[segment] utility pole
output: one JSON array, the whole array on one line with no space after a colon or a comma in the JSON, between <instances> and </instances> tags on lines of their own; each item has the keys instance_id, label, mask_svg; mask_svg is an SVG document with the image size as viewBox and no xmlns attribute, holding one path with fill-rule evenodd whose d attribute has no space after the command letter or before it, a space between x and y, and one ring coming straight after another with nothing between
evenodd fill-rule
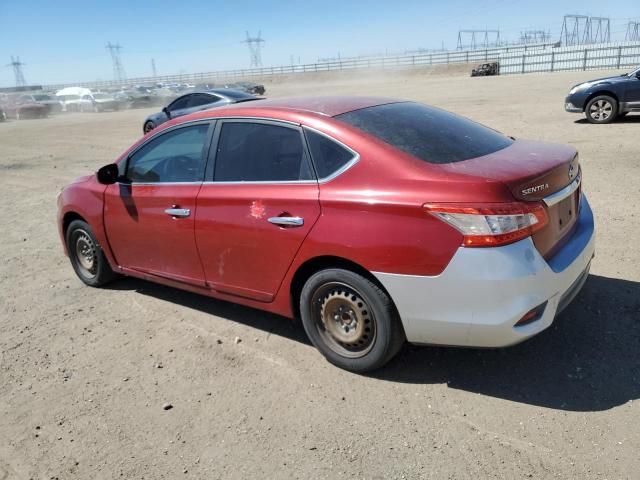
<instances>
[{"instance_id":1,"label":"utility pole","mask_svg":"<svg viewBox=\"0 0 640 480\"><path fill-rule=\"evenodd\" d=\"M251 37L248 31L246 31L246 39L241 43L246 43L248 47L250 58L250 67L262 67L261 51L262 45L266 41L261 38L261 31L259 31L257 37Z\"/></svg>"},{"instance_id":2,"label":"utility pole","mask_svg":"<svg viewBox=\"0 0 640 480\"><path fill-rule=\"evenodd\" d=\"M157 72L156 68L155 59L152 58L151 61L152 76L155 77L157 77Z\"/></svg>"},{"instance_id":3,"label":"utility pole","mask_svg":"<svg viewBox=\"0 0 640 480\"><path fill-rule=\"evenodd\" d=\"M119 83L123 83L126 78L125 72L120 58L120 51L123 47L118 44L113 44L109 41L106 46L110 53L112 60L113 68L114 80Z\"/></svg>"},{"instance_id":4,"label":"utility pole","mask_svg":"<svg viewBox=\"0 0 640 480\"><path fill-rule=\"evenodd\" d=\"M20 61L19 57L15 57L11 56L11 62L5 66L12 67L14 72L15 82L16 86L20 87L21 86L25 86L26 82L22 70L22 66L27 65Z\"/></svg>"}]
</instances>

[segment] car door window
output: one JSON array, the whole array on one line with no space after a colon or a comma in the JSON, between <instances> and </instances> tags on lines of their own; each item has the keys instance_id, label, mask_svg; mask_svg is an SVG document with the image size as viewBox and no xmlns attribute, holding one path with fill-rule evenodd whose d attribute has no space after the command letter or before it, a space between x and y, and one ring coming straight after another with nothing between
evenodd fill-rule
<instances>
[{"instance_id":1,"label":"car door window","mask_svg":"<svg viewBox=\"0 0 640 480\"><path fill-rule=\"evenodd\" d=\"M333 175L355 158L356 154L328 137L312 130L304 128L311 155L318 177L318 178L323 179Z\"/></svg>"},{"instance_id":2,"label":"car door window","mask_svg":"<svg viewBox=\"0 0 640 480\"><path fill-rule=\"evenodd\" d=\"M213 103L219 101L221 98L214 95L202 94L196 94L191 96L189 103L189 108L201 106Z\"/></svg>"},{"instance_id":3,"label":"car door window","mask_svg":"<svg viewBox=\"0 0 640 480\"><path fill-rule=\"evenodd\" d=\"M185 97L178 98L167 107L169 111L174 112L172 111L180 110L186 108L190 99L190 96L183 96Z\"/></svg>"},{"instance_id":4,"label":"car door window","mask_svg":"<svg viewBox=\"0 0 640 480\"><path fill-rule=\"evenodd\" d=\"M221 127L215 161L214 180L223 182L236 181L257 181L261 182L282 181L301 181L314 179L303 145L300 129L267 123L249 122L224 122Z\"/></svg>"},{"instance_id":5,"label":"car door window","mask_svg":"<svg viewBox=\"0 0 640 480\"><path fill-rule=\"evenodd\" d=\"M203 151L207 141L208 124L200 124L191 126L179 128L160 135L150 141L132 155L128 160L126 177L130 182L139 183L180 182L199 182L203 180L205 165Z\"/></svg>"}]
</instances>

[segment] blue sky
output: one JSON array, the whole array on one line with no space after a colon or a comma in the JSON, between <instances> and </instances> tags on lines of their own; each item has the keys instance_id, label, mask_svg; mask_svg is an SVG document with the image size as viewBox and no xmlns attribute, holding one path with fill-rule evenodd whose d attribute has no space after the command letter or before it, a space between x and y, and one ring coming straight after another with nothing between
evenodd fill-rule
<instances>
[{"instance_id":1,"label":"blue sky","mask_svg":"<svg viewBox=\"0 0 640 480\"><path fill-rule=\"evenodd\" d=\"M640 20L640 0L581 1L521 0L450 0L444 1L418 0L341 0L270 0L216 1L172 0L138 1L134 0L58 1L0 0L0 86L14 85L13 70L3 66L16 54L25 64L24 75L28 83L78 82L112 78L112 63L105 45L109 41L123 45L122 61L127 77L151 76L151 58L155 59L158 74L173 74L249 67L249 55L245 44L241 43L246 30L255 35L260 29L265 40L262 56L264 66L290 64L292 55L303 63L315 62L319 57L349 56L425 48L455 47L459 28L500 28L502 39L515 40L523 29L549 29L555 38L559 37L563 14L572 13L611 17L612 39L623 40L628 19Z\"/></svg>"}]
</instances>

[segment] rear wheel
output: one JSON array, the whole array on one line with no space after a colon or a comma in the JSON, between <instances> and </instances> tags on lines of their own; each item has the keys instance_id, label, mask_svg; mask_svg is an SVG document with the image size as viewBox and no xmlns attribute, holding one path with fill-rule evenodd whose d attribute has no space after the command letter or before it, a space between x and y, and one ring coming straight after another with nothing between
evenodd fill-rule
<instances>
[{"instance_id":1,"label":"rear wheel","mask_svg":"<svg viewBox=\"0 0 640 480\"><path fill-rule=\"evenodd\" d=\"M605 95L595 97L588 102L585 111L586 118L590 123L599 124L611 123L617 116L618 105L616 100L612 97Z\"/></svg>"},{"instance_id":2,"label":"rear wheel","mask_svg":"<svg viewBox=\"0 0 640 480\"><path fill-rule=\"evenodd\" d=\"M146 134L155 128L155 124L151 121L148 121L144 124L143 129L143 133Z\"/></svg>"},{"instance_id":3,"label":"rear wheel","mask_svg":"<svg viewBox=\"0 0 640 480\"><path fill-rule=\"evenodd\" d=\"M86 285L97 287L104 285L113 280L117 275L112 270L106 258L89 225L85 222L81 220L74 220L67 229L66 236L67 248L70 260L77 275Z\"/></svg>"},{"instance_id":4,"label":"rear wheel","mask_svg":"<svg viewBox=\"0 0 640 480\"><path fill-rule=\"evenodd\" d=\"M327 269L316 273L309 278L303 287L300 299L300 310L305 331L316 348L334 365L355 372L366 372L379 368L389 361L401 348L405 339L401 324L394 306L389 296L370 280L351 271L340 269Z\"/></svg>"}]
</instances>

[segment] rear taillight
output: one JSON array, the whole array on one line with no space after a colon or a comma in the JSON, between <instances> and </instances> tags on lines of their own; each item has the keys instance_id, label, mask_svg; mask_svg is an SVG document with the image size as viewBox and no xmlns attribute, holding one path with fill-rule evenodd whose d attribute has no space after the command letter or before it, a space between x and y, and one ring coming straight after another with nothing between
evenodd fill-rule
<instances>
[{"instance_id":1,"label":"rear taillight","mask_svg":"<svg viewBox=\"0 0 640 480\"><path fill-rule=\"evenodd\" d=\"M532 235L536 231L544 227L549 220L544 206L537 202L515 202L513 203L505 203L470 205L466 204L427 204L423 206L426 211L450 225L463 234L463 240L462 245L468 247L492 247L512 243Z\"/></svg>"}]
</instances>

